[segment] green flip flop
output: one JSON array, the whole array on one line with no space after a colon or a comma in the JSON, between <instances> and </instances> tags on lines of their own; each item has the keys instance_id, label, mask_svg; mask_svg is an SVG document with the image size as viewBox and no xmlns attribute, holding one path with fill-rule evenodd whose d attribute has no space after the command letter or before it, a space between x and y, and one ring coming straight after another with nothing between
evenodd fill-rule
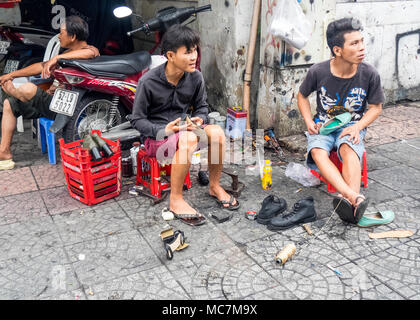
<instances>
[{"instance_id":1,"label":"green flip flop","mask_svg":"<svg viewBox=\"0 0 420 320\"><path fill-rule=\"evenodd\" d=\"M319 132L323 135L327 135L341 127L351 121L351 115L348 111L344 113L340 114L331 119L324 123Z\"/></svg>"},{"instance_id":2,"label":"green flip flop","mask_svg":"<svg viewBox=\"0 0 420 320\"><path fill-rule=\"evenodd\" d=\"M370 213L365 213L361 218L357 224L360 227L365 228L379 225L388 224L392 222L394 220L395 216L394 212L390 210L385 210L387 211L381 211Z\"/></svg>"}]
</instances>

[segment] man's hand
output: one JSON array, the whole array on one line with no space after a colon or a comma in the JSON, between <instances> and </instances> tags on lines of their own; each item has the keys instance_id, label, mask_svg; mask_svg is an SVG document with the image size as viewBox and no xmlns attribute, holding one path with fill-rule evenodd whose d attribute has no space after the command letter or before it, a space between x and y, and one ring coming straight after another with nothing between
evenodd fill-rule
<instances>
[{"instance_id":1,"label":"man's hand","mask_svg":"<svg viewBox=\"0 0 420 320\"><path fill-rule=\"evenodd\" d=\"M10 74L12 73L7 73L9 74L5 74L1 76L0 77L0 85L2 86L6 83L4 82L10 81L14 79L12 75Z\"/></svg>"},{"instance_id":2,"label":"man's hand","mask_svg":"<svg viewBox=\"0 0 420 320\"><path fill-rule=\"evenodd\" d=\"M195 129L197 128L195 127L199 127L203 124L204 120L199 117L193 117L192 119L191 117L191 122L187 128L187 130L191 131Z\"/></svg>"},{"instance_id":3,"label":"man's hand","mask_svg":"<svg viewBox=\"0 0 420 320\"><path fill-rule=\"evenodd\" d=\"M354 144L359 144L360 140L360 129L357 123L353 125L345 128L341 133L339 137L340 138L345 137L343 136L349 135L348 140L349 141L350 141Z\"/></svg>"},{"instance_id":4,"label":"man's hand","mask_svg":"<svg viewBox=\"0 0 420 320\"><path fill-rule=\"evenodd\" d=\"M317 134L319 134L319 130L322 125L320 122L316 123L312 120L311 120L306 123L307 127L307 130L310 135Z\"/></svg>"},{"instance_id":5,"label":"man's hand","mask_svg":"<svg viewBox=\"0 0 420 320\"><path fill-rule=\"evenodd\" d=\"M41 77L45 79L49 78L50 77L51 69L57 64L58 60L57 56L55 56L48 61L44 63L42 72L41 73Z\"/></svg>"},{"instance_id":6,"label":"man's hand","mask_svg":"<svg viewBox=\"0 0 420 320\"><path fill-rule=\"evenodd\" d=\"M165 128L165 134L168 136L181 130L186 130L189 125L187 124L180 126L178 125L181 120L181 118L177 118L177 119L171 122L169 122Z\"/></svg>"}]
</instances>

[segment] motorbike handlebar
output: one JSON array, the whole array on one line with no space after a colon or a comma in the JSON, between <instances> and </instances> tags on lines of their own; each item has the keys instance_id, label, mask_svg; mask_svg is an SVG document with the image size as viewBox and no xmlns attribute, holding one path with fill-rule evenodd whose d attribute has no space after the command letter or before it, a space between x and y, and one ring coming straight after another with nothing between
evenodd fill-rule
<instances>
[{"instance_id":1,"label":"motorbike handlebar","mask_svg":"<svg viewBox=\"0 0 420 320\"><path fill-rule=\"evenodd\" d=\"M206 11L211 11L211 5L210 4L203 6L195 8L196 7L188 7L182 8L168 7L161 10L157 12L156 17L151 19L146 22L140 27L134 30L127 32L127 35L130 36L136 32L143 31L147 34L158 31L164 32L171 26L175 24L179 24L183 22L192 16L198 13Z\"/></svg>"},{"instance_id":2,"label":"motorbike handlebar","mask_svg":"<svg viewBox=\"0 0 420 320\"><path fill-rule=\"evenodd\" d=\"M130 36L134 33L141 31L147 30L146 29L147 27L145 23L144 25L143 25L140 27L134 30L127 32L127 35Z\"/></svg>"}]
</instances>

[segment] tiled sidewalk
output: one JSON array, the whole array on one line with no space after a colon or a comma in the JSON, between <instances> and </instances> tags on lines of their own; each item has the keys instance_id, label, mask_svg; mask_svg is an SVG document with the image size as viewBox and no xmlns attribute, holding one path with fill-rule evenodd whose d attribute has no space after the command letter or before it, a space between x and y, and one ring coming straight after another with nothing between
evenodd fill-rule
<instances>
[{"instance_id":1,"label":"tiled sidewalk","mask_svg":"<svg viewBox=\"0 0 420 320\"><path fill-rule=\"evenodd\" d=\"M185 232L188 249L174 253L174 260L168 261L159 235L167 223L161 217L161 209L168 205L168 201L153 206L147 198L130 196L128 190L134 179L124 179L122 195L91 207L87 206L69 196L61 165L49 165L47 155L42 155L32 139L29 124L25 123L25 132L16 134L13 149L17 165L14 170L0 172L0 299L67 299L74 300L97 299L195 299L357 299L420 299L420 125L420 102L386 108L378 120L369 128L366 141L369 187L362 190L371 200L368 210L394 210L396 217L393 223L375 228L362 229L342 222L337 216L331 214L331 197L324 184L295 192L301 185L285 176L285 165L276 166L273 171L273 191L262 191L258 176L245 175L245 167L236 168L241 172L240 180L247 184L239 199L242 206L229 221L219 224L209 216L211 212L218 209L214 200L207 195L207 188L199 186L196 172L192 172L193 188L185 193L186 199L208 217L208 224L196 228L188 226L176 220L168 224ZM244 211L258 211L263 199L272 193L285 198L290 209L296 201L310 195L314 197L318 220L308 225L318 237L310 237L301 226L279 232L268 231L265 226L244 218ZM298 249L294 257L282 267L273 261L276 254L287 243L295 243ZM394 230L411 229L415 234L408 238L369 239L368 233ZM303 155L289 154L289 161L299 162ZM328 264L341 272L341 277L330 270Z\"/></svg>"}]
</instances>

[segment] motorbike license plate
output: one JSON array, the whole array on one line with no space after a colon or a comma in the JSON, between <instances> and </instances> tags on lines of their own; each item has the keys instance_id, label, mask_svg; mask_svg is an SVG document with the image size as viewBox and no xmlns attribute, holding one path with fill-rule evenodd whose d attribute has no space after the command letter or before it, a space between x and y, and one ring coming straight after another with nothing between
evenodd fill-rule
<instances>
[{"instance_id":1,"label":"motorbike license plate","mask_svg":"<svg viewBox=\"0 0 420 320\"><path fill-rule=\"evenodd\" d=\"M10 45L10 42L4 41L0 41L0 54L7 54L8 52L7 50Z\"/></svg>"},{"instance_id":2,"label":"motorbike license plate","mask_svg":"<svg viewBox=\"0 0 420 320\"><path fill-rule=\"evenodd\" d=\"M55 91L53 98L49 107L50 110L54 112L63 114L71 117L73 115L77 102L79 93L73 91L57 88Z\"/></svg>"},{"instance_id":3,"label":"motorbike license plate","mask_svg":"<svg viewBox=\"0 0 420 320\"><path fill-rule=\"evenodd\" d=\"M16 71L18 69L19 61L17 60L7 60L6 65L5 63L4 71L2 71L6 74Z\"/></svg>"}]
</instances>

